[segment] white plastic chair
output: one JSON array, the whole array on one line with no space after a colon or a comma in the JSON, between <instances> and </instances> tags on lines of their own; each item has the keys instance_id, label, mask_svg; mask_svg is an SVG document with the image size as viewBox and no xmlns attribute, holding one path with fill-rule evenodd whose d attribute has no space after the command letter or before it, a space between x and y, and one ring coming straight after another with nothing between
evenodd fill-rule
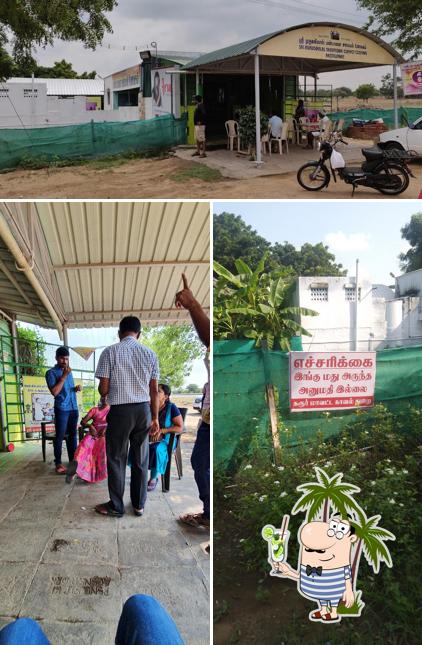
<instances>
[{"instance_id":1,"label":"white plastic chair","mask_svg":"<svg viewBox=\"0 0 422 645\"><path fill-rule=\"evenodd\" d=\"M226 133L228 138L227 145L227 149L233 152L234 146L234 140L237 139L237 150L240 151L240 144L239 129L238 122L234 120L229 120L225 122Z\"/></svg>"},{"instance_id":2,"label":"white plastic chair","mask_svg":"<svg viewBox=\"0 0 422 645\"><path fill-rule=\"evenodd\" d=\"M279 150L279 155L283 154L283 142L285 142L286 150L287 154L289 152L288 141L288 134L289 126L288 122L284 122L282 126L281 133L280 137L274 137L270 136L269 147L270 153L271 155L271 151L272 143L275 142L278 144Z\"/></svg>"},{"instance_id":3,"label":"white plastic chair","mask_svg":"<svg viewBox=\"0 0 422 645\"><path fill-rule=\"evenodd\" d=\"M324 129L320 124L320 130L312 133L313 135L313 147L316 148L318 143L328 139L333 131L333 122L329 119L325 124Z\"/></svg>"},{"instance_id":4,"label":"white plastic chair","mask_svg":"<svg viewBox=\"0 0 422 645\"><path fill-rule=\"evenodd\" d=\"M271 146L270 141L271 131L271 127L272 126L268 125L267 133L261 136L261 149L263 154L266 154L267 148L268 146L268 151L270 155L271 153Z\"/></svg>"}]
</instances>

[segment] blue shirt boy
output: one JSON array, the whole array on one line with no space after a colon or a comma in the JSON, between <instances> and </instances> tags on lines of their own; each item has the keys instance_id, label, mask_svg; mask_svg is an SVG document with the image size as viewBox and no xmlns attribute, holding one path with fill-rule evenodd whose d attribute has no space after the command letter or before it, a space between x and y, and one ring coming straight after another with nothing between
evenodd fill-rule
<instances>
[{"instance_id":1,"label":"blue shirt boy","mask_svg":"<svg viewBox=\"0 0 422 645\"><path fill-rule=\"evenodd\" d=\"M79 410L76 397L75 386L72 373L69 373L60 392L55 397L54 408L63 411ZM57 365L46 372L45 376L48 387L51 388L55 386L63 374L63 369Z\"/></svg>"}]
</instances>

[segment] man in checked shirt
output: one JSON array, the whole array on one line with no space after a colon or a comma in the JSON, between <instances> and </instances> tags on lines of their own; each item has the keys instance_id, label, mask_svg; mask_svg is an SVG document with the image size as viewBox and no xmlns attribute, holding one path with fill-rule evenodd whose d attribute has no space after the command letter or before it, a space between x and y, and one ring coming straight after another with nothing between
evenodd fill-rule
<instances>
[{"instance_id":1,"label":"man in checked shirt","mask_svg":"<svg viewBox=\"0 0 422 645\"><path fill-rule=\"evenodd\" d=\"M134 513L137 517L143 515L147 492L149 443L148 438L149 433L159 435L158 411L159 407L158 390L159 369L156 353L138 342L141 329L140 320L134 316L127 316L120 321L119 332L120 342L105 349L100 357L95 375L100 381L98 390L102 397L108 396L110 408L107 419L106 444L109 496L109 502L97 505L94 509L100 514L115 517L122 517L125 511L123 500L128 449L130 443L132 465L131 472L130 495Z\"/></svg>"}]
</instances>

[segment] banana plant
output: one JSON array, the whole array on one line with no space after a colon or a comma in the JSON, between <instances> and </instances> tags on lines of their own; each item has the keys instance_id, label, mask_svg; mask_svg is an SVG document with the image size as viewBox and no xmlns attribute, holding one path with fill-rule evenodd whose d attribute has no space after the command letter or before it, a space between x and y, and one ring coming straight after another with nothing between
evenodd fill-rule
<instances>
[{"instance_id":1,"label":"banana plant","mask_svg":"<svg viewBox=\"0 0 422 645\"><path fill-rule=\"evenodd\" d=\"M280 270L271 274L264 271L266 256L264 256L254 270L242 260L235 260L235 266L238 273L234 274L217 262L214 262L214 271L218 277L215 283L214 296L214 334L217 339L226 339L247 338L254 339L258 348L265 341L269 350L278 348L284 351L290 351L290 338L296 334L311 335L299 323L300 316L318 315L316 311L291 305L293 278L289 270Z\"/></svg>"}]
</instances>

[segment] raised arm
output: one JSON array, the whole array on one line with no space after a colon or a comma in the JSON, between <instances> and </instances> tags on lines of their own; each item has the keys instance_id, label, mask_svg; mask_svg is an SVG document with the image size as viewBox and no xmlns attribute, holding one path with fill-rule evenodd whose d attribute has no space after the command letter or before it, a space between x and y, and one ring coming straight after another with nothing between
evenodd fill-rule
<instances>
[{"instance_id":1,"label":"raised arm","mask_svg":"<svg viewBox=\"0 0 422 645\"><path fill-rule=\"evenodd\" d=\"M46 374L46 379L48 387L52 395L55 397L60 393L63 388L66 379L71 372L71 367L67 366L63 370L63 374L57 381L54 385L52 379L52 375L48 376Z\"/></svg>"},{"instance_id":2,"label":"raised arm","mask_svg":"<svg viewBox=\"0 0 422 645\"><path fill-rule=\"evenodd\" d=\"M192 291L189 289L187 279L185 274L182 274L183 286L183 290L176 294L175 304L178 309L184 308L188 310L198 335L202 343L208 348L210 344L210 321L207 315L204 311L199 303L194 297Z\"/></svg>"}]
</instances>

